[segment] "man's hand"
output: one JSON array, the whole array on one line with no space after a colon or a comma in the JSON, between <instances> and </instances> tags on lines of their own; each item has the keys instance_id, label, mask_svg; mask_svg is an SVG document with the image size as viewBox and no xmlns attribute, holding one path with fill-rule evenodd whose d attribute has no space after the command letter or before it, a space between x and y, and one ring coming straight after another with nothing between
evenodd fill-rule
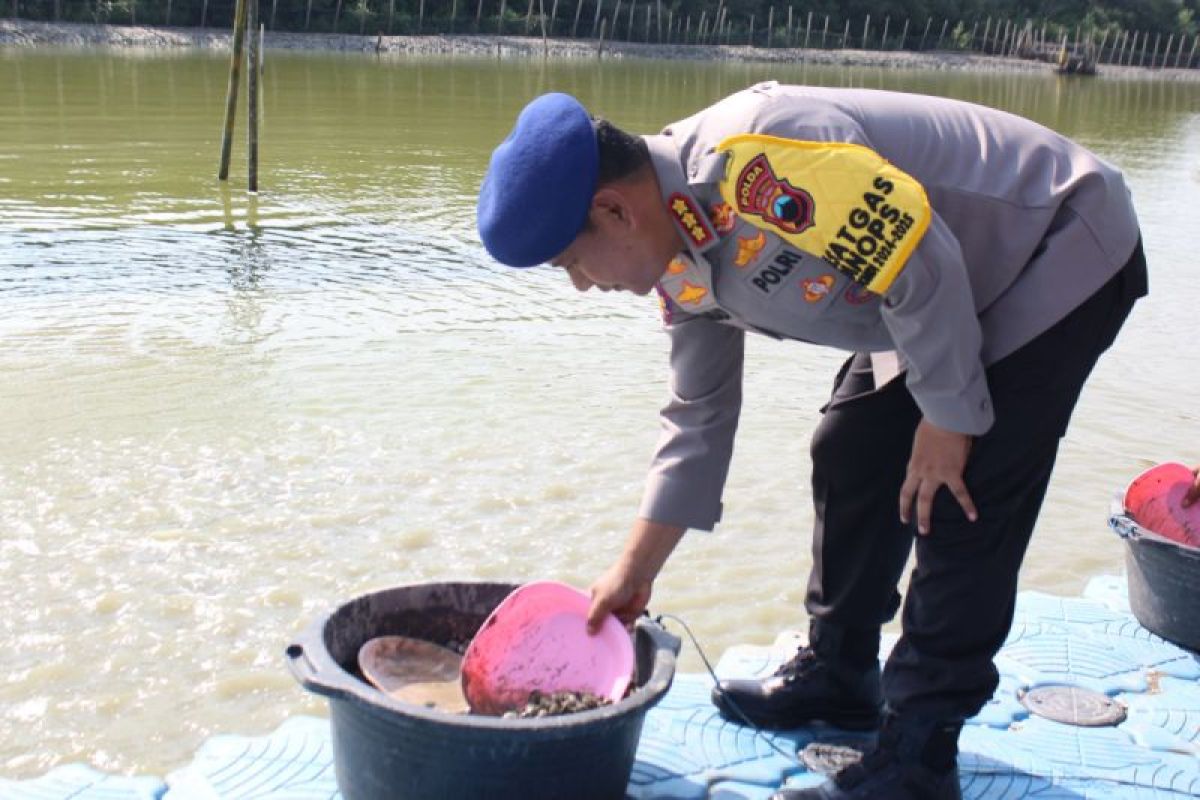
<instances>
[{"instance_id":1,"label":"man's hand","mask_svg":"<svg viewBox=\"0 0 1200 800\"><path fill-rule=\"evenodd\" d=\"M1193 484L1186 493L1182 501L1182 506L1186 508L1191 506L1195 502L1200 501L1200 465L1193 469L1193 474L1195 478Z\"/></svg>"},{"instance_id":2,"label":"man's hand","mask_svg":"<svg viewBox=\"0 0 1200 800\"><path fill-rule=\"evenodd\" d=\"M634 524L622 553L591 587L592 600L587 619L588 633L598 632L607 614L612 612L626 625L631 625L645 609L650 599L653 582L672 551L684 534L686 529L639 518Z\"/></svg>"},{"instance_id":3,"label":"man's hand","mask_svg":"<svg viewBox=\"0 0 1200 800\"><path fill-rule=\"evenodd\" d=\"M930 516L934 497L940 487L946 486L958 501L969 520L977 521L978 513L962 478L973 439L968 435L940 428L922 418L917 428L905 479L899 496L899 514L902 522L908 523L914 498L916 502L918 532L923 535L930 533Z\"/></svg>"},{"instance_id":4,"label":"man's hand","mask_svg":"<svg viewBox=\"0 0 1200 800\"><path fill-rule=\"evenodd\" d=\"M613 613L627 626L632 624L648 605L652 591L653 580L635 575L631 566L619 561L608 568L591 587L591 606L589 610L587 623L589 632L594 633L598 631L608 613Z\"/></svg>"}]
</instances>

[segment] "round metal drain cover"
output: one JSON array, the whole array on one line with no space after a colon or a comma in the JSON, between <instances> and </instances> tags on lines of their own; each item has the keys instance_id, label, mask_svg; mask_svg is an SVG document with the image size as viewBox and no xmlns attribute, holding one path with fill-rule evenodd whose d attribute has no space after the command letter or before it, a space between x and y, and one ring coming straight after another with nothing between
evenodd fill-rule
<instances>
[{"instance_id":1,"label":"round metal drain cover","mask_svg":"<svg viewBox=\"0 0 1200 800\"><path fill-rule=\"evenodd\" d=\"M1102 693L1069 685L1046 685L1032 688L1021 697L1021 703L1034 714L1058 722L1081 727L1100 727L1117 725L1126 718L1125 708Z\"/></svg>"},{"instance_id":2,"label":"round metal drain cover","mask_svg":"<svg viewBox=\"0 0 1200 800\"><path fill-rule=\"evenodd\" d=\"M853 747L814 742L806 746L799 755L801 761L810 772L826 775L831 775L861 760L863 754L860 750Z\"/></svg>"}]
</instances>

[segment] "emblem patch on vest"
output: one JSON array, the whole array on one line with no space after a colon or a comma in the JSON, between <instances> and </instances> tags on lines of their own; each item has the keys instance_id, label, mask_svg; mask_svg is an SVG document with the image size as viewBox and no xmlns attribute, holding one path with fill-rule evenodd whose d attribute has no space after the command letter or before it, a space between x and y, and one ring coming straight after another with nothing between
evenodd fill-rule
<instances>
[{"instance_id":1,"label":"emblem patch on vest","mask_svg":"<svg viewBox=\"0 0 1200 800\"><path fill-rule=\"evenodd\" d=\"M766 234L762 231L758 231L756 236L747 237L737 236L737 250L734 260L735 267L744 268L756 260L767 243Z\"/></svg>"},{"instance_id":2,"label":"emblem patch on vest","mask_svg":"<svg viewBox=\"0 0 1200 800\"><path fill-rule=\"evenodd\" d=\"M737 178L736 187L737 206L740 212L755 215L786 233L799 234L814 225L815 205L812 197L807 191L793 186L787 181L777 177L765 154L760 153L748 162Z\"/></svg>"},{"instance_id":3,"label":"emblem patch on vest","mask_svg":"<svg viewBox=\"0 0 1200 800\"><path fill-rule=\"evenodd\" d=\"M703 248L716 239L716 235L709 225L708 221L691 198L677 191L668 198L668 208L678 225L696 247Z\"/></svg>"},{"instance_id":4,"label":"emblem patch on vest","mask_svg":"<svg viewBox=\"0 0 1200 800\"><path fill-rule=\"evenodd\" d=\"M815 303L828 297L835 282L834 276L826 274L818 277L805 278L801 282L806 302L811 303Z\"/></svg>"}]
</instances>

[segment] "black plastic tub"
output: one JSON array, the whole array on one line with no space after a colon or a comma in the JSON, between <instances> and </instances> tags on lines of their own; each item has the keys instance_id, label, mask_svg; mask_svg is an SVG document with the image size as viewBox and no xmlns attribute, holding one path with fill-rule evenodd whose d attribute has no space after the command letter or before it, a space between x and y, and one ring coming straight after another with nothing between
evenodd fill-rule
<instances>
[{"instance_id":1,"label":"black plastic tub","mask_svg":"<svg viewBox=\"0 0 1200 800\"><path fill-rule=\"evenodd\" d=\"M1161 637L1192 651L1200 651L1200 572L1200 551L1161 537L1144 529L1123 513L1114 513L1109 523L1126 542L1126 563L1129 597L1132 612L1142 626Z\"/></svg>"},{"instance_id":2,"label":"black plastic tub","mask_svg":"<svg viewBox=\"0 0 1200 800\"><path fill-rule=\"evenodd\" d=\"M329 698L336 782L346 800L421 800L479 798L568 798L584 800L624 797L646 712L662 698L673 680L679 640L645 617L635 626L635 690L619 703L576 714L532 719L516 719L450 714L394 700L361 679L357 665L357 650L369 639L383 635L405 635L443 644L469 641L487 616L516 585L489 583L438 583L399 587L358 597L316 621L286 649L287 661L293 676L308 690Z\"/></svg>"}]
</instances>

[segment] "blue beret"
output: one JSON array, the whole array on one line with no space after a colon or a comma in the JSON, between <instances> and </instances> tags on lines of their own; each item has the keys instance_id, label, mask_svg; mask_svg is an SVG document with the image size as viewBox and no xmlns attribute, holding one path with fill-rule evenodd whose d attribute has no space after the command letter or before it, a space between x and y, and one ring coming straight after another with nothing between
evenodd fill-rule
<instances>
[{"instance_id":1,"label":"blue beret","mask_svg":"<svg viewBox=\"0 0 1200 800\"><path fill-rule=\"evenodd\" d=\"M598 144L590 116L576 99L567 94L553 93L537 97L522 110L511 133L494 151L479 193L477 225L483 245L496 260L511 267L529 267L548 261L569 246L585 225L596 186L598 170Z\"/></svg>"}]
</instances>

